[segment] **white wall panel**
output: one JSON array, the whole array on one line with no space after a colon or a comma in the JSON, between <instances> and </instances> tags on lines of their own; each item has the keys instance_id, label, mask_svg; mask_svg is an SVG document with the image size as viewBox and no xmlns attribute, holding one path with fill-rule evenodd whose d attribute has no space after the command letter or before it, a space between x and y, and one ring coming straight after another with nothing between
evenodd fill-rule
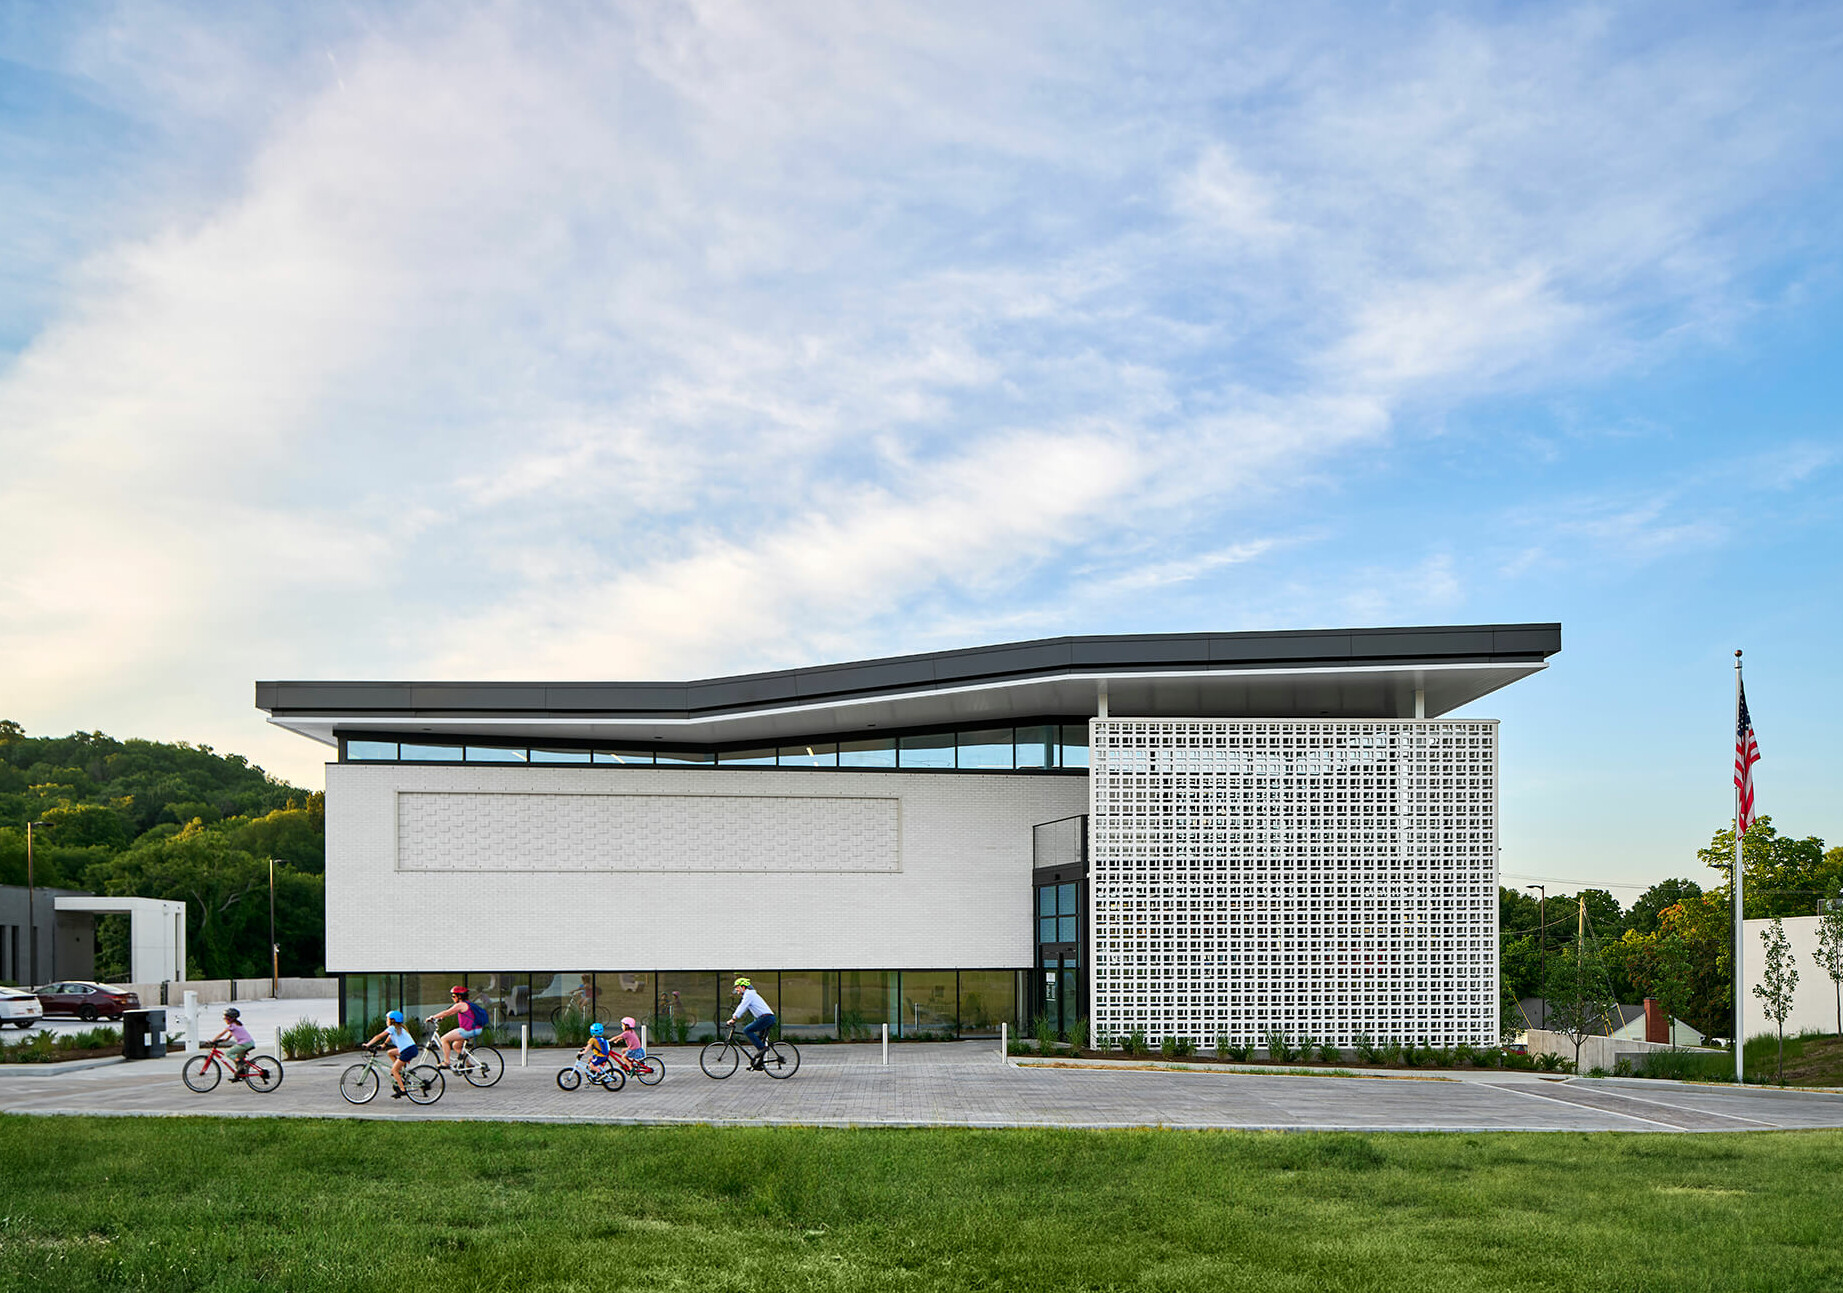
<instances>
[{"instance_id":1,"label":"white wall panel","mask_svg":"<svg viewBox=\"0 0 1843 1293\"><path fill-rule=\"evenodd\" d=\"M335 972L626 969L1002 968L1031 964L1030 873L1033 825L1085 811L1088 795L1085 777L804 770L334 764L327 767L327 965ZM587 831L567 838L541 801L553 796L679 799L684 831L657 830L644 848L656 864L590 865L637 854ZM751 822L815 823L814 812L832 814L817 827L828 857L805 853L807 870L735 872L710 869L712 852L760 857ZM403 840L400 801L427 795L530 799L474 820L475 833L438 808L429 823L453 869L401 869L398 850L426 865L432 846ZM892 812L898 824L896 869L845 869L840 863L880 859ZM486 862L521 850L547 863L543 869L495 870ZM789 800L764 819L712 800ZM605 819L577 809L565 814L573 824ZM723 821L737 832L727 842L711 828ZM858 802L816 809L814 800Z\"/></svg>"},{"instance_id":2,"label":"white wall panel","mask_svg":"<svg viewBox=\"0 0 1843 1293\"><path fill-rule=\"evenodd\" d=\"M402 790L397 797L397 868L406 871L509 871L888 872L900 870L900 800L893 798L829 796L586 794L420 791Z\"/></svg>"}]
</instances>

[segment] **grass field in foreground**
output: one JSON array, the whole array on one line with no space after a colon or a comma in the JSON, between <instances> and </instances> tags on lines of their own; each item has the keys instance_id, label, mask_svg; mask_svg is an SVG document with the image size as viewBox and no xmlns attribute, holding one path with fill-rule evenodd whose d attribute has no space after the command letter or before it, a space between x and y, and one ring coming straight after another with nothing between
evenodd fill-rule
<instances>
[{"instance_id":1,"label":"grass field in foreground","mask_svg":"<svg viewBox=\"0 0 1843 1293\"><path fill-rule=\"evenodd\" d=\"M1730 1135L1595 1134L1387 1135L1158 1132L641 1128L222 1119L25 1118L0 1116L0 1289L380 1290L413 1283L468 1290L929 1290L936 1289L1335 1290L1790 1290L1843 1288L1843 1245L1838 1244L1843 1132Z\"/></svg>"}]
</instances>

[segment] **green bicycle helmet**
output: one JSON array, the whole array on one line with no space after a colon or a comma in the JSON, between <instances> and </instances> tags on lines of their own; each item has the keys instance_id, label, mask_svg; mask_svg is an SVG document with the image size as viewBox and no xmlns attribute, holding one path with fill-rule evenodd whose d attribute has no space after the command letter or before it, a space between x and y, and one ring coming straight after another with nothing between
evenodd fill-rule
<instances>
[{"instance_id":1,"label":"green bicycle helmet","mask_svg":"<svg viewBox=\"0 0 1843 1293\"><path fill-rule=\"evenodd\" d=\"M747 989L752 987L752 980L746 977L740 977L734 980L734 986Z\"/></svg>"}]
</instances>

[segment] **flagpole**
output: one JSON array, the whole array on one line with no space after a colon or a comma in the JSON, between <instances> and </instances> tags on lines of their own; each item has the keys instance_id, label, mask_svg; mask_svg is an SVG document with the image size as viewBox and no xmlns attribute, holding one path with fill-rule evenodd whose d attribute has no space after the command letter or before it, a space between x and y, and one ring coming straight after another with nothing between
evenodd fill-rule
<instances>
[{"instance_id":1,"label":"flagpole","mask_svg":"<svg viewBox=\"0 0 1843 1293\"><path fill-rule=\"evenodd\" d=\"M1741 821L1741 777L1736 775L1734 790L1734 849L1733 874L1734 934L1735 1036L1734 1041L1736 1085L1744 1085L1744 972L1743 833ZM1735 654L1735 720L1737 761L1744 761L1745 755L1741 748L1742 650L1736 649Z\"/></svg>"}]
</instances>

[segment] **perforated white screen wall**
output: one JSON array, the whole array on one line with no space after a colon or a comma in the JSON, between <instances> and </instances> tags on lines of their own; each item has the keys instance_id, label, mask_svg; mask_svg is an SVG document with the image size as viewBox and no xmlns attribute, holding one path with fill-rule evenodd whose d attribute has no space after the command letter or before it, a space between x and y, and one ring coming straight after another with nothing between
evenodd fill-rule
<instances>
[{"instance_id":1,"label":"perforated white screen wall","mask_svg":"<svg viewBox=\"0 0 1843 1293\"><path fill-rule=\"evenodd\" d=\"M1092 723L1090 855L1093 1028L1098 1035L1119 1036L1141 1028L1153 1043L1169 1037L1260 1046L1271 1030L1348 1047L1358 1035L1443 1045L1494 1043L1498 1037L1496 721L1285 721L1108 719Z\"/></svg>"}]
</instances>

